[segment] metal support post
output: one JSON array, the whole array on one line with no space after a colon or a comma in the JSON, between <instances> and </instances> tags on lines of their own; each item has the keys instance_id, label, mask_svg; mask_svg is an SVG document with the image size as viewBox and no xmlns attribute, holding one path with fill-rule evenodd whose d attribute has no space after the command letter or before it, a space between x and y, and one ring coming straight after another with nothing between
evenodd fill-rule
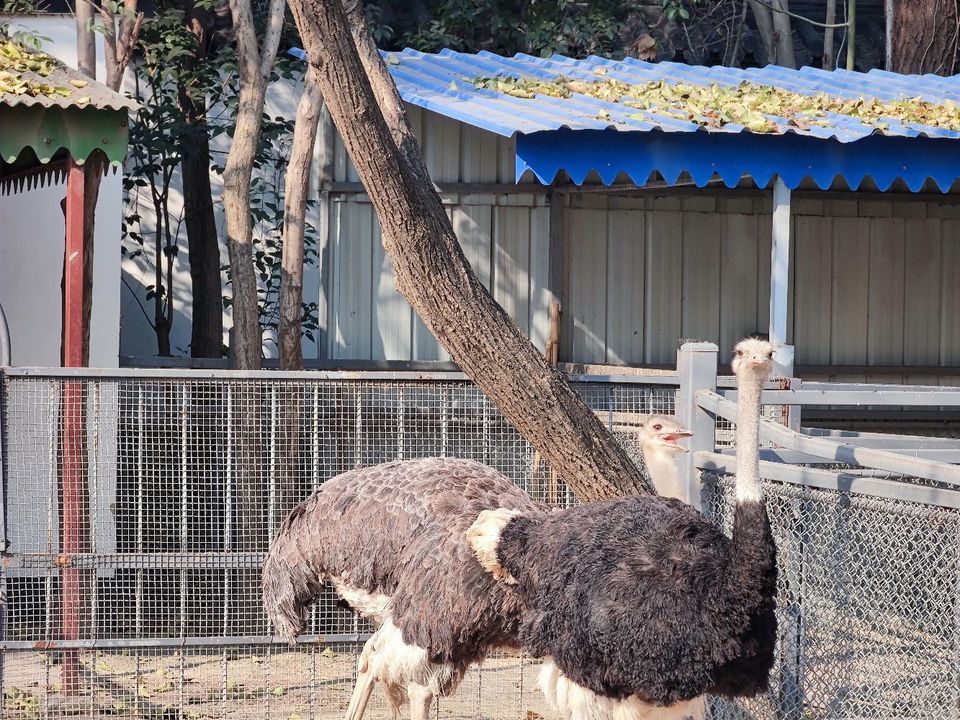
<instances>
[{"instance_id":1,"label":"metal support post","mask_svg":"<svg viewBox=\"0 0 960 720\"><path fill-rule=\"evenodd\" d=\"M702 451L711 452L715 451L715 417L698 406L696 393L701 390L716 391L718 346L712 343L685 343L678 349L677 368L680 385L677 393L676 412L679 422L693 433L689 446L689 452L679 458L681 476L686 482L686 502L697 509L701 509L701 494L700 475L694 460L696 453Z\"/></svg>"}]
</instances>

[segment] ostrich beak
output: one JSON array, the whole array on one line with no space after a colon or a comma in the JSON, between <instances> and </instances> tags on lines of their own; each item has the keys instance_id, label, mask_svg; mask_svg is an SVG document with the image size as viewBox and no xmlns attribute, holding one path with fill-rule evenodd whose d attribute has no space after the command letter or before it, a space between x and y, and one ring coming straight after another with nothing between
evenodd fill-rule
<instances>
[{"instance_id":1,"label":"ostrich beak","mask_svg":"<svg viewBox=\"0 0 960 720\"><path fill-rule=\"evenodd\" d=\"M659 438L663 443L672 448L684 452L688 450L678 444L678 439L689 437L694 433L683 428L678 428L663 431L659 434Z\"/></svg>"}]
</instances>

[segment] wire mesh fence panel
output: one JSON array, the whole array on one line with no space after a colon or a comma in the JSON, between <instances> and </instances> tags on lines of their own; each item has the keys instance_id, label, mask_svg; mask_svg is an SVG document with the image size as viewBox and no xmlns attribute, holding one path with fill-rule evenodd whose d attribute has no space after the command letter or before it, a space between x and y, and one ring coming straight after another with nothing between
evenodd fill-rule
<instances>
[{"instance_id":1,"label":"wire mesh fence panel","mask_svg":"<svg viewBox=\"0 0 960 720\"><path fill-rule=\"evenodd\" d=\"M905 502L764 482L764 491L778 554L778 644L769 693L746 702L713 701L712 718L956 718L960 707L960 612L960 515L959 511ZM704 473L704 511L730 533L734 499L732 478Z\"/></svg>"},{"instance_id":2,"label":"wire mesh fence panel","mask_svg":"<svg viewBox=\"0 0 960 720\"><path fill-rule=\"evenodd\" d=\"M350 468L397 459L445 455L471 458L495 467L540 501L565 506L576 501L569 490L479 390L466 381L250 380L169 376L92 378L7 376L3 384L4 527L10 545L3 575L2 716L6 717L321 718L342 717L354 682L357 654L371 628L327 589L315 604L302 643L294 647L274 644L260 604L260 568L264 552L287 512L329 478ZM770 694L747 703L714 702L715 718L945 717L957 714L960 643L959 521L954 511L766 483L780 563L780 641ZM537 660L498 653L467 675L458 694L435 703L437 718L550 718L536 687ZM674 413L674 386L595 382L574 387L639 464L639 425L646 413ZM704 510L730 531L732 504L729 478L706 477ZM732 444L733 425L719 423L718 444ZM371 717L387 716L387 706L378 693Z\"/></svg>"},{"instance_id":3,"label":"wire mesh fence panel","mask_svg":"<svg viewBox=\"0 0 960 720\"><path fill-rule=\"evenodd\" d=\"M453 456L472 458L497 468L539 500L564 506L574 496L478 389L466 381L249 380L146 377L83 378L7 376L3 385L3 455L6 531L10 545L4 585L3 717L341 717L351 690L359 646L373 628L346 608L328 588L314 605L305 643L293 648L271 645L268 624L260 606L260 567L265 550L287 513L330 477L354 467L403 458ZM536 691L536 661L498 654L468 675L461 693L438 704L437 716L508 718L548 714ZM636 458L642 413L673 413L673 387L578 382L577 390Z\"/></svg>"}]
</instances>

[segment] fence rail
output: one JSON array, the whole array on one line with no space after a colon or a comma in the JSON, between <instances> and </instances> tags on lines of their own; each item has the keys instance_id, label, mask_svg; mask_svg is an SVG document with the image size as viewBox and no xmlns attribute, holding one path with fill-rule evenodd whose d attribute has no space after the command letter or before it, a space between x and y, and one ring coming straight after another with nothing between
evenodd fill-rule
<instances>
[{"instance_id":1,"label":"fence rail","mask_svg":"<svg viewBox=\"0 0 960 720\"><path fill-rule=\"evenodd\" d=\"M259 603L259 568L270 537L288 510L331 476L357 465L430 455L467 456L496 467L538 500L562 506L574 502L571 493L478 390L460 374L417 371L228 372L221 370L78 370L19 368L3 372L0 403L3 535L9 545L3 561L0 651L3 718L168 717L332 718L342 716L352 684L357 650L371 628L325 592L313 609L309 629L293 648L273 642ZM766 390L762 473L780 556L780 640L771 693L748 703L712 702L711 713L716 720L876 717L956 717L960 693L952 679L960 674L960 493L949 482L958 468L942 463L865 467L913 452L932 460L959 457L960 441L801 428L795 409L815 397L821 405L859 401L863 394L847 385L835 393L794 380ZM576 376L573 386L639 464L637 425L645 413L679 413L699 432L688 455L692 501L729 531L732 514L733 382L716 376L716 353L706 346L695 363L680 358L681 373L618 377ZM439 704L437 718L552 718L535 689L536 661L503 653L469 674L459 694ZM870 405L904 404L908 394L960 407L960 392L893 387L870 393ZM79 478L78 548L65 547L65 477ZM64 438L71 428L82 428L76 451L64 452ZM917 468L935 467L934 479L912 471Z\"/></svg>"}]
</instances>

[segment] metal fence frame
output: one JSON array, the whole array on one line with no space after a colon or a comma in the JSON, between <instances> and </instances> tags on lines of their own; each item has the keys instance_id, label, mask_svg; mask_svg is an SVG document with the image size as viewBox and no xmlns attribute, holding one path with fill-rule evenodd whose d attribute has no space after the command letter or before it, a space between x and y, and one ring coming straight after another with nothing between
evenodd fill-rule
<instances>
[{"instance_id":1,"label":"metal fence frame","mask_svg":"<svg viewBox=\"0 0 960 720\"><path fill-rule=\"evenodd\" d=\"M761 399L776 421L762 421L761 474L765 480L799 491L824 492L914 504L949 511L960 509L960 440L802 428L800 410L806 406L960 407L960 389L915 386L808 383L792 379L771 383ZM687 343L678 354L678 374L570 376L573 383L643 388L676 389L676 414L696 433L684 468L689 479L688 501L705 510L704 495L711 483L735 472L734 450L718 439L718 429L736 421L733 378L716 378L717 352L715 345ZM0 507L0 534L7 548L9 495L18 489L8 487L8 450L3 433L8 430L5 391L8 381L47 380L54 384L157 381L184 384L198 381L269 383L276 387L288 383L466 383L463 373L419 371L306 371L302 372L144 369L5 368L0 386ZM242 647L282 647L266 634L227 634L206 636L57 638L47 641L9 639L5 599L0 610L0 687L8 653L82 651L223 649ZM229 565L230 569L257 570L263 553L226 550L222 552L125 552L108 558L115 569L187 571ZM6 599L6 576L12 571L59 573L68 567L86 571L100 566L105 556L94 551L46 556L5 553L1 590ZM313 633L299 637L299 647L311 649L323 644L359 643L368 635L356 622L351 632ZM733 705L715 704L714 718L741 717ZM614 413L609 409L598 413L612 426ZM45 704L44 718L58 715Z\"/></svg>"}]
</instances>

